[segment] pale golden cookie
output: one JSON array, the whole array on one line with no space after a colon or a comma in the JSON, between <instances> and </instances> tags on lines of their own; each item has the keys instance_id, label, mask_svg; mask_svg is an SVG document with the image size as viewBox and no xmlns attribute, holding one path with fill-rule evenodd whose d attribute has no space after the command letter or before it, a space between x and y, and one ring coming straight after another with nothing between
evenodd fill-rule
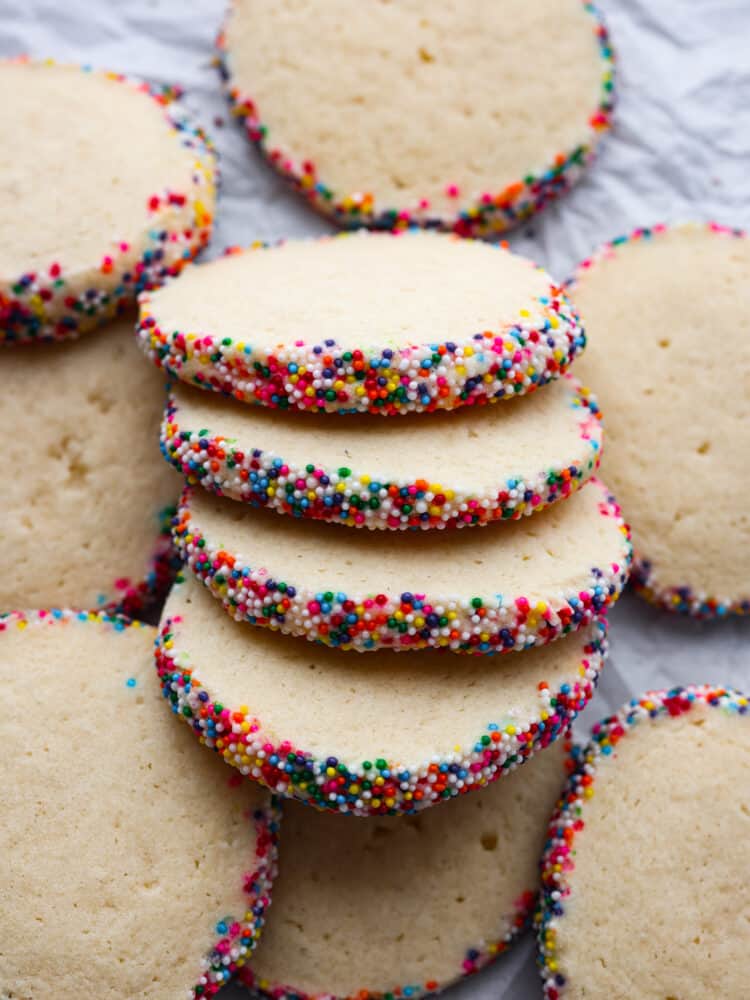
<instances>
[{"instance_id":1,"label":"pale golden cookie","mask_svg":"<svg viewBox=\"0 0 750 1000\"><path fill-rule=\"evenodd\" d=\"M0 61L0 133L3 137L0 168L0 344L70 338L97 325L134 302L139 291L156 286L179 271L209 240L215 196L215 158L204 136L188 119L166 88L153 88L112 73L44 62Z\"/></svg>"},{"instance_id":2,"label":"pale golden cookie","mask_svg":"<svg viewBox=\"0 0 750 1000\"><path fill-rule=\"evenodd\" d=\"M536 0L528 4L488 0L446 0L428 5L421 0L278 0L233 0L219 42L228 95L250 138L311 204L344 226L401 227L411 224L448 228L463 236L498 232L520 223L571 186L591 159L599 136L610 126L612 107L612 50L597 8L580 0Z\"/></svg>"},{"instance_id":3,"label":"pale golden cookie","mask_svg":"<svg viewBox=\"0 0 750 1000\"><path fill-rule=\"evenodd\" d=\"M560 807L550 824L542 866L542 907L539 922L540 965L546 1000L597 1000L601 998L651 1000L703 1000L708 997L741 1000L747 995L750 961L747 948L748 892L747 844L750 837L750 725L748 698L735 692L705 686L646 693L594 728L592 741L572 754L573 770Z\"/></svg>"},{"instance_id":4,"label":"pale golden cookie","mask_svg":"<svg viewBox=\"0 0 750 1000\"><path fill-rule=\"evenodd\" d=\"M318 807L359 816L418 811L496 780L554 741L590 699L606 652L604 618L556 643L512 657L470 657L428 650L401 654L385 649L365 658L232 621L195 577L188 575L170 594L162 616L157 654L158 676L175 713L206 744L243 772L280 794L311 802Z\"/></svg>"},{"instance_id":5,"label":"pale golden cookie","mask_svg":"<svg viewBox=\"0 0 750 1000\"><path fill-rule=\"evenodd\" d=\"M40 611L0 616L0 678L4 699L0 777L3 789L3 821L0 825L0 941L0 996L22 1000L78 1000L86 995L102 1000L176 1000L213 997L235 969L245 963L260 933L276 864L277 812L264 789L236 780L236 774L198 746L164 708L153 666L154 628L94 614Z\"/></svg>"}]
</instances>

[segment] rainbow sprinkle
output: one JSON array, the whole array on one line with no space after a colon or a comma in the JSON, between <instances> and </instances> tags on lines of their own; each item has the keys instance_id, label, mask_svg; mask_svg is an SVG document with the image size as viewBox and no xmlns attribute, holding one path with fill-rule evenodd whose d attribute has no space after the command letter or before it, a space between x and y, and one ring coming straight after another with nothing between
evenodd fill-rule
<instances>
[{"instance_id":1,"label":"rainbow sprinkle","mask_svg":"<svg viewBox=\"0 0 750 1000\"><path fill-rule=\"evenodd\" d=\"M570 876L575 867L575 839L585 826L584 819L586 802L594 793L597 770L601 757L609 756L620 740L639 724L645 721L660 724L667 719L680 716L692 710L696 703L720 709L729 714L747 715L750 703L746 697L730 689L707 686L688 686L648 693L639 699L633 699L616 714L605 719L593 728L591 741L584 747L575 747L570 758L572 770L568 783L549 826L548 837L542 859L542 888L540 908L535 917L538 936L538 961L544 987L545 1000L561 1000L568 984L557 954L557 925L566 912L564 903L573 893Z\"/></svg>"},{"instance_id":2,"label":"rainbow sprinkle","mask_svg":"<svg viewBox=\"0 0 750 1000\"><path fill-rule=\"evenodd\" d=\"M182 561L172 542L171 533L171 525L176 514L176 508L172 505L164 508L158 515L159 530L153 553L144 579L137 581L124 576L116 579L108 590L100 595L98 603L98 610L121 614L134 618L146 614L162 601L173 581Z\"/></svg>"},{"instance_id":3,"label":"rainbow sprinkle","mask_svg":"<svg viewBox=\"0 0 750 1000\"><path fill-rule=\"evenodd\" d=\"M286 740L276 744L247 706L227 706L201 684L199 666L187 666L187 654L175 652L181 638L182 614L167 618L160 630L156 648L156 665L164 696L176 714L189 724L202 743L217 752L228 763L281 796L298 798L319 808L356 816L412 813L493 782L557 739L591 699L606 652L606 618L596 619L580 642L582 652L577 679L564 683L554 692L546 682L538 684L538 714L524 723L490 722L470 749L456 748L441 759L436 756L413 770L378 757L355 764L333 757L318 757Z\"/></svg>"},{"instance_id":4,"label":"rainbow sprinkle","mask_svg":"<svg viewBox=\"0 0 750 1000\"><path fill-rule=\"evenodd\" d=\"M291 466L280 454L258 448L240 448L237 442L208 429L187 427L174 394L170 392L161 432L161 446L164 456L186 479L188 483L260 507L269 507L282 514L340 523L350 527L399 529L414 528L424 529L472 526L531 515L559 500L567 498L589 479L599 466L602 440L601 417L594 395L566 374L572 390L570 406L580 412L579 432L582 445L580 458L570 464L543 468L531 476L515 475L503 481L499 490L490 494L485 487L456 489L422 479L384 479L357 469L325 467L313 461Z\"/></svg>"},{"instance_id":5,"label":"rainbow sprinkle","mask_svg":"<svg viewBox=\"0 0 750 1000\"><path fill-rule=\"evenodd\" d=\"M583 7L591 16L603 66L598 105L581 124L582 141L571 150L559 152L550 163L509 184L502 191L488 191L465 196L452 181L445 185L446 194L455 204L455 213L444 217L433 214L428 198L420 198L414 206L380 206L373 192L336 192L319 174L310 157L296 157L274 145L269 127L255 101L232 84L232 67L225 29L217 37L217 62L233 115L242 122L247 135L275 169L315 208L345 228L367 227L385 230L399 230L413 225L450 230L462 237L487 236L505 231L524 222L569 189L581 176L594 157L595 148L602 135L611 128L614 99L614 54L601 13L593 3L583 0Z\"/></svg>"},{"instance_id":6,"label":"rainbow sprinkle","mask_svg":"<svg viewBox=\"0 0 750 1000\"><path fill-rule=\"evenodd\" d=\"M143 290L153 289L178 273L208 242L212 229L217 173L213 148L204 133L191 123L184 110L171 103L178 94L174 89L153 87L116 73L95 71L88 67L65 66L68 71L94 74L147 95L164 109L165 122L181 146L190 149L194 156L192 187L186 191L155 191L143 207L143 218L136 239L131 236L102 241L102 257L85 270L69 270L63 261L51 261L45 268L0 278L0 346L29 342L61 340L76 336L123 312ZM39 65L56 67L55 61L47 60ZM13 62L29 63L25 58Z\"/></svg>"},{"instance_id":7,"label":"rainbow sprinkle","mask_svg":"<svg viewBox=\"0 0 750 1000\"><path fill-rule=\"evenodd\" d=\"M271 901L271 889L278 870L278 840L281 817L281 807L277 798L272 795L269 806L254 810L252 818L256 833L255 867L244 879L244 891L248 900L248 908L242 920L227 919L216 924L218 940L209 955L203 960L201 974L192 992L193 1000L205 1000L214 996L244 969L261 935L265 922L267 909Z\"/></svg>"}]
</instances>

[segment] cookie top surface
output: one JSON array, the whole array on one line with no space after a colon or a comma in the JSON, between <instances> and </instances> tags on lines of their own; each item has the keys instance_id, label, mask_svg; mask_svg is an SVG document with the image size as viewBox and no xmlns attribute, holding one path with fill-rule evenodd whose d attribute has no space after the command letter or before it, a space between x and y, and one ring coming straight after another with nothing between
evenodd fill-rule
<instances>
[{"instance_id":1,"label":"cookie top surface","mask_svg":"<svg viewBox=\"0 0 750 1000\"><path fill-rule=\"evenodd\" d=\"M312 203L344 225L392 226L412 222L453 228L461 234L502 230L522 220L564 188L590 158L597 136L608 127L612 105L612 55L602 23L592 5L575 0L550 0L513 8L483 0L467 5L454 0L426 13L419 0L395 4L313 0L269 6L257 0L233 0L219 46L224 58L229 95L251 138Z\"/></svg>"},{"instance_id":2,"label":"cookie top surface","mask_svg":"<svg viewBox=\"0 0 750 1000\"><path fill-rule=\"evenodd\" d=\"M174 274L208 237L214 200L213 159L202 136L187 122L177 105L168 108L169 95L150 93L148 87L113 74L44 62L0 61L0 89L13 97L0 108L0 128L9 141L0 165L0 194L7 207L0 219L0 342L70 336L112 313L123 299L133 301L138 290Z\"/></svg>"},{"instance_id":3,"label":"cookie top surface","mask_svg":"<svg viewBox=\"0 0 750 1000\"><path fill-rule=\"evenodd\" d=\"M479 653L505 652L547 643L591 620L617 599L626 579L630 553L629 536L617 505L602 483L594 479L569 499L532 518L470 530L444 532L433 541L416 532L356 532L322 522L308 525L189 487L184 491L173 531L176 544L189 565L235 617L333 645L365 651L387 646L402 649L432 646Z\"/></svg>"},{"instance_id":4,"label":"cookie top surface","mask_svg":"<svg viewBox=\"0 0 750 1000\"><path fill-rule=\"evenodd\" d=\"M284 836L280 851L280 875L274 886L274 903L262 939L246 971L251 982L272 997L354 996L391 994L415 996L447 986L459 977L478 970L509 947L533 909L538 889L538 859L543 845L546 823L564 782L564 742L563 738L507 780L418 817L363 819L354 823L289 802L284 806Z\"/></svg>"},{"instance_id":5,"label":"cookie top surface","mask_svg":"<svg viewBox=\"0 0 750 1000\"><path fill-rule=\"evenodd\" d=\"M366 410L388 414L480 403L524 394L560 375L586 343L575 313L546 271L502 247L434 233L411 231L401 234L352 234L249 248L192 269L179 280L141 298L140 339L156 361L185 381L267 406L343 412Z\"/></svg>"},{"instance_id":6,"label":"cookie top surface","mask_svg":"<svg viewBox=\"0 0 750 1000\"><path fill-rule=\"evenodd\" d=\"M3 481L3 517L0 521L0 612L21 608L69 606L87 608L122 604L133 612L163 581L170 546L164 521L178 496L180 483L159 453L157 428L164 401L163 379L145 363L135 345L132 318L118 320L100 334L67 344L25 346L5 352L2 357L3 391L0 395L0 423L3 427L6 468L12 471Z\"/></svg>"},{"instance_id":7,"label":"cookie top surface","mask_svg":"<svg viewBox=\"0 0 750 1000\"><path fill-rule=\"evenodd\" d=\"M745 993L750 966L742 932L727 932L744 924L747 907L746 845L750 828L750 799L747 776L750 765L750 724L746 697L715 688L689 688L651 693L625 706L619 713L594 728L592 742L574 755L574 769L563 802L562 812L553 819L543 862L543 905L540 960L547 1000L630 995L649 1000L679 997L683 1000L699 1000L707 995L739 997Z\"/></svg>"},{"instance_id":8,"label":"cookie top surface","mask_svg":"<svg viewBox=\"0 0 750 1000\"><path fill-rule=\"evenodd\" d=\"M750 451L750 240L715 226L693 225L640 231L603 249L580 268L570 291L590 334L589 346L575 374L594 388L607 420L607 441L602 471L632 522L636 563L633 580L664 607L699 615L750 611L750 526L742 499L750 486L747 456ZM708 347L721 337L721 352Z\"/></svg>"},{"instance_id":9,"label":"cookie top surface","mask_svg":"<svg viewBox=\"0 0 750 1000\"><path fill-rule=\"evenodd\" d=\"M154 629L100 616L63 612L0 616L0 673L6 704L3 725L2 777L5 813L0 839L4 863L0 883L4 904L0 912L3 947L0 993L10 996L50 996L65 1000L93 994L106 1000L134 996L157 999L215 995L225 977L224 953L244 963L262 926L263 911L275 865L275 819L267 792L233 779L233 771L199 748L165 711L153 667ZM44 726L30 738L29 719L44 719Z\"/></svg>"},{"instance_id":10,"label":"cookie top surface","mask_svg":"<svg viewBox=\"0 0 750 1000\"><path fill-rule=\"evenodd\" d=\"M468 657L415 651L406 656L386 649L365 659L233 622L194 577L190 575L170 593L162 617L157 663L164 690L175 711L206 744L221 752L227 761L281 794L309 800L320 807L356 814L410 812L486 784L555 739L590 696L603 657L605 626L600 621L550 646L515 657Z\"/></svg>"},{"instance_id":11,"label":"cookie top surface","mask_svg":"<svg viewBox=\"0 0 750 1000\"><path fill-rule=\"evenodd\" d=\"M603 435L596 398L568 375L516 407L495 406L478 416L471 410L386 420L371 414L354 415L338 420L322 414L301 414L295 419L262 407L242 407L217 395L197 392L178 382L173 384L162 429L162 443L170 462L192 482L235 499L289 514L369 528L440 528L480 524L493 520L527 516L570 494L590 478L598 465Z\"/></svg>"}]
</instances>

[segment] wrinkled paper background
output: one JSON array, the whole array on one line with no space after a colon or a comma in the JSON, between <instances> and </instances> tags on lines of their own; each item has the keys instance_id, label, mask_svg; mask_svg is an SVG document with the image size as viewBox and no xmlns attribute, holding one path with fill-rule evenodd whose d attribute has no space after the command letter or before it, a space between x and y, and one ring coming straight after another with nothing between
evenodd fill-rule
<instances>
[{"instance_id":1,"label":"wrinkled paper background","mask_svg":"<svg viewBox=\"0 0 750 1000\"><path fill-rule=\"evenodd\" d=\"M597 162L574 191L509 240L514 248L535 258L559 278L567 277L576 263L601 242L640 225L697 218L750 229L750 1L743 0L602 0L618 58L618 102L614 133L605 139ZM93 64L162 83L178 83L186 90L186 103L219 146L223 181L212 253L253 240L321 234L330 228L264 166L229 116L212 61L212 43L223 15L224 0L0 0L0 56L22 53ZM580 735L598 718L647 688L692 682L715 682L750 689L750 620L705 625L669 618L628 595L611 615L612 654L595 700L577 729ZM541 992L534 966L532 941L527 937L511 953L483 973L465 981L448 993L449 1000L538 1000ZM222 993L222 1000L238 1000L246 994L234 987ZM720 350L721 330L716 331L716 350ZM497 0L510 6L522 0Z\"/></svg>"}]
</instances>

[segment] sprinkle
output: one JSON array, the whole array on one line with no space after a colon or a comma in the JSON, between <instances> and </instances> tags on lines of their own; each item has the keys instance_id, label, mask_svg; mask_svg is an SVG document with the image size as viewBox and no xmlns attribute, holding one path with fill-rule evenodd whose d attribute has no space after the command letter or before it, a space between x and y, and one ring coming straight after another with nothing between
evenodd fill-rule
<instances>
[{"instance_id":1,"label":"sprinkle","mask_svg":"<svg viewBox=\"0 0 750 1000\"><path fill-rule=\"evenodd\" d=\"M141 580L133 581L127 578L120 578L115 581L110 592L101 596L99 610L119 613L131 618L142 616L161 602L166 594L181 564L181 560L172 543L171 536L171 525L177 509L171 505L162 509L158 515L158 534L145 577Z\"/></svg>"}]
</instances>

